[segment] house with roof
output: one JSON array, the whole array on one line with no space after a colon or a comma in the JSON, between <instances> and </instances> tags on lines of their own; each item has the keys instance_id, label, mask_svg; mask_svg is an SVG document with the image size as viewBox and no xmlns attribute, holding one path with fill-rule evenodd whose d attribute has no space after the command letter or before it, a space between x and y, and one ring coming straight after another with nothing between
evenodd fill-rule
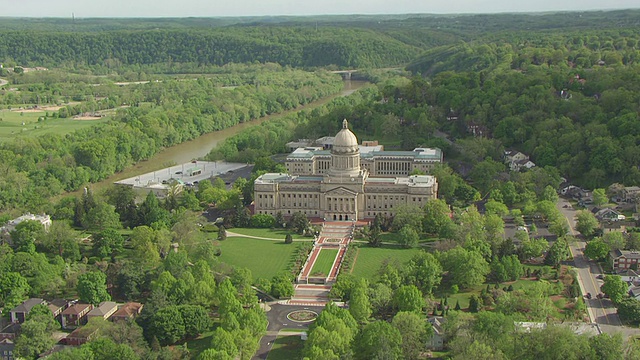
<instances>
[{"instance_id":1,"label":"house with roof","mask_svg":"<svg viewBox=\"0 0 640 360\"><path fill-rule=\"evenodd\" d=\"M621 197L622 201L626 202L627 203L635 203L637 198L640 194L640 187L636 186L629 186L631 187L626 187L622 190Z\"/></svg>"},{"instance_id":2,"label":"house with roof","mask_svg":"<svg viewBox=\"0 0 640 360\"><path fill-rule=\"evenodd\" d=\"M110 301L105 301L100 303L97 307L93 308L87 315L88 320L94 317L100 317L106 320L113 314L117 311L118 307L116 302Z\"/></svg>"},{"instance_id":3,"label":"house with roof","mask_svg":"<svg viewBox=\"0 0 640 360\"><path fill-rule=\"evenodd\" d=\"M141 312L143 308L143 304L135 302L129 302L120 307L111 317L111 321L124 321L131 320L138 316Z\"/></svg>"},{"instance_id":4,"label":"house with roof","mask_svg":"<svg viewBox=\"0 0 640 360\"><path fill-rule=\"evenodd\" d=\"M530 160L528 155L515 150L506 150L504 153L504 161L508 166L511 171L519 171L523 169L530 169L536 165Z\"/></svg>"},{"instance_id":5,"label":"house with roof","mask_svg":"<svg viewBox=\"0 0 640 360\"><path fill-rule=\"evenodd\" d=\"M618 221L625 220L626 216L615 210L611 208L599 208L595 207L591 210L597 220L602 221Z\"/></svg>"},{"instance_id":6,"label":"house with roof","mask_svg":"<svg viewBox=\"0 0 640 360\"><path fill-rule=\"evenodd\" d=\"M29 220L34 221L40 222L43 226L45 231L48 231L50 226L52 222L50 216L46 214L39 215L35 215L30 213L27 213L17 218L12 220L11 220L5 225L0 228L0 239L9 242L10 240L10 235L11 231L15 230L16 226L22 222Z\"/></svg>"},{"instance_id":7,"label":"house with roof","mask_svg":"<svg viewBox=\"0 0 640 360\"><path fill-rule=\"evenodd\" d=\"M629 287L628 294L629 296L636 299L636 300L640 300L640 286L632 285Z\"/></svg>"},{"instance_id":8,"label":"house with roof","mask_svg":"<svg viewBox=\"0 0 640 360\"><path fill-rule=\"evenodd\" d=\"M47 305L51 311L54 317L58 320L60 320L62 312L70 305L71 305L71 302L65 299L54 299L50 301L48 301L48 305Z\"/></svg>"},{"instance_id":9,"label":"house with roof","mask_svg":"<svg viewBox=\"0 0 640 360\"><path fill-rule=\"evenodd\" d=\"M46 300L39 298L30 298L10 311L11 322L16 323L23 323L25 320L27 315L31 310L34 306L42 304L46 306Z\"/></svg>"},{"instance_id":10,"label":"house with roof","mask_svg":"<svg viewBox=\"0 0 640 360\"><path fill-rule=\"evenodd\" d=\"M445 317L437 316L432 316L427 319L431 324L434 331L433 335L427 343L427 348L432 350L439 351L444 349L445 335L443 326L446 321Z\"/></svg>"},{"instance_id":11,"label":"house with roof","mask_svg":"<svg viewBox=\"0 0 640 360\"><path fill-rule=\"evenodd\" d=\"M9 323L1 329L0 330L0 341L4 340L5 339L15 339L20 330L22 324L18 323Z\"/></svg>"},{"instance_id":12,"label":"house with roof","mask_svg":"<svg viewBox=\"0 0 640 360\"><path fill-rule=\"evenodd\" d=\"M78 346L88 342L94 339L98 336L99 329L96 327L89 326L85 326L76 329L71 333L64 339L64 344L72 346Z\"/></svg>"},{"instance_id":13,"label":"house with roof","mask_svg":"<svg viewBox=\"0 0 640 360\"><path fill-rule=\"evenodd\" d=\"M621 272L617 273L621 278L621 280L628 283L632 285L639 285L640 287L640 277L637 272L631 269L628 269Z\"/></svg>"},{"instance_id":14,"label":"house with roof","mask_svg":"<svg viewBox=\"0 0 640 360\"><path fill-rule=\"evenodd\" d=\"M61 315L61 323L63 328L67 329L74 328L86 324L87 320L87 314L93 309L93 305L89 304L73 304L63 311Z\"/></svg>"},{"instance_id":15,"label":"house with roof","mask_svg":"<svg viewBox=\"0 0 640 360\"><path fill-rule=\"evenodd\" d=\"M610 258L612 262L612 269L616 272L624 271L628 269L637 269L638 263L640 259L640 252L634 251L622 250L618 249L610 252Z\"/></svg>"},{"instance_id":16,"label":"house with roof","mask_svg":"<svg viewBox=\"0 0 640 360\"><path fill-rule=\"evenodd\" d=\"M4 340L0 340L0 359L3 360L13 360L18 358L14 354L14 352L15 346L13 341L9 339L2 339Z\"/></svg>"},{"instance_id":17,"label":"house with roof","mask_svg":"<svg viewBox=\"0 0 640 360\"><path fill-rule=\"evenodd\" d=\"M603 234L614 232L620 232L625 233L627 232L627 228L635 226L635 223L631 222L623 221L604 221L600 223L600 228Z\"/></svg>"}]
</instances>

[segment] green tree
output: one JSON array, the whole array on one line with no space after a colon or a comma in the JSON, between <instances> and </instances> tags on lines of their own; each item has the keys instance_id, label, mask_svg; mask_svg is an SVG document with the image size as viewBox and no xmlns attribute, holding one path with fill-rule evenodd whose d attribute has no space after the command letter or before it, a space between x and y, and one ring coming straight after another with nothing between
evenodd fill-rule
<instances>
[{"instance_id":1,"label":"green tree","mask_svg":"<svg viewBox=\"0 0 640 360\"><path fill-rule=\"evenodd\" d=\"M440 284L442 277L442 267L439 262L431 253L425 252L421 252L413 257L404 267L404 277L407 282L416 286L425 294L432 294L434 288Z\"/></svg>"},{"instance_id":2,"label":"green tree","mask_svg":"<svg viewBox=\"0 0 640 360\"><path fill-rule=\"evenodd\" d=\"M119 214L115 212L115 207L104 202L98 202L94 207L90 209L82 219L82 225L84 228L94 232L99 232L108 229L118 229L122 228L122 224L120 222Z\"/></svg>"},{"instance_id":3,"label":"green tree","mask_svg":"<svg viewBox=\"0 0 640 360\"><path fill-rule=\"evenodd\" d=\"M417 246L419 240L419 236L415 229L409 225L405 225L400 229L399 234L399 243L406 248L411 248Z\"/></svg>"},{"instance_id":4,"label":"green tree","mask_svg":"<svg viewBox=\"0 0 640 360\"><path fill-rule=\"evenodd\" d=\"M178 309L182 317L185 329L185 337L193 338L206 331L210 328L212 322L205 308L198 305L179 305Z\"/></svg>"},{"instance_id":5,"label":"green tree","mask_svg":"<svg viewBox=\"0 0 640 360\"><path fill-rule=\"evenodd\" d=\"M429 339L433 334L433 330L429 322L425 321L423 317L413 312L398 312L394 317L391 323L401 334L402 342L401 346L404 359L417 359L424 350Z\"/></svg>"},{"instance_id":6,"label":"green tree","mask_svg":"<svg viewBox=\"0 0 640 360\"><path fill-rule=\"evenodd\" d=\"M485 205L487 215L488 214L493 214L498 215L502 217L508 215L509 211L509 210L506 205L500 202L493 200L489 200Z\"/></svg>"},{"instance_id":7,"label":"green tree","mask_svg":"<svg viewBox=\"0 0 640 360\"><path fill-rule=\"evenodd\" d=\"M372 313L371 304L367 292L368 288L368 284L366 280L362 279L357 281L351 292L351 296L349 302L349 311L355 320L362 324L367 323Z\"/></svg>"},{"instance_id":8,"label":"green tree","mask_svg":"<svg viewBox=\"0 0 640 360\"><path fill-rule=\"evenodd\" d=\"M123 251L124 239L118 231L114 229L107 229L103 231L92 236L93 250L94 254L99 257L102 258L109 256L113 256Z\"/></svg>"},{"instance_id":9,"label":"green tree","mask_svg":"<svg viewBox=\"0 0 640 360\"><path fill-rule=\"evenodd\" d=\"M309 223L309 221L306 216L306 215L300 212L295 212L292 216L287 223L287 227L294 230L296 233L302 235L307 228Z\"/></svg>"},{"instance_id":10,"label":"green tree","mask_svg":"<svg viewBox=\"0 0 640 360\"><path fill-rule=\"evenodd\" d=\"M220 327L218 327L214 332L211 341L211 348L215 350L223 353L231 358L233 358L238 354L238 350L235 344L233 335Z\"/></svg>"},{"instance_id":11,"label":"green tree","mask_svg":"<svg viewBox=\"0 0 640 360\"><path fill-rule=\"evenodd\" d=\"M424 231L429 234L437 234L441 237L448 227L453 223L449 215L450 211L449 207L446 202L440 199L435 199L427 202L424 207L423 228Z\"/></svg>"},{"instance_id":12,"label":"green tree","mask_svg":"<svg viewBox=\"0 0 640 360\"><path fill-rule=\"evenodd\" d=\"M621 232L620 232L615 231L604 234L602 238L603 242L609 246L610 250L613 250L622 249L625 247L626 243L624 236Z\"/></svg>"},{"instance_id":13,"label":"green tree","mask_svg":"<svg viewBox=\"0 0 640 360\"><path fill-rule=\"evenodd\" d=\"M478 299L476 295L472 295L470 298L469 303L469 308L468 308L471 313L476 313L478 312L480 308L480 304Z\"/></svg>"},{"instance_id":14,"label":"green tree","mask_svg":"<svg viewBox=\"0 0 640 360\"><path fill-rule=\"evenodd\" d=\"M617 313L622 321L629 324L640 324L640 301L632 298L623 297L617 304Z\"/></svg>"},{"instance_id":15,"label":"green tree","mask_svg":"<svg viewBox=\"0 0 640 360\"><path fill-rule=\"evenodd\" d=\"M222 241L226 240L227 236L226 228L222 225L220 225L219 228L218 232L218 236L217 238Z\"/></svg>"},{"instance_id":16,"label":"green tree","mask_svg":"<svg viewBox=\"0 0 640 360\"><path fill-rule=\"evenodd\" d=\"M51 225L48 232L43 235L43 244L50 253L58 255L65 259L72 261L76 261L80 259L79 246L77 240L77 234L66 221L54 221Z\"/></svg>"},{"instance_id":17,"label":"green tree","mask_svg":"<svg viewBox=\"0 0 640 360\"><path fill-rule=\"evenodd\" d=\"M398 232L406 226L409 226L415 230L418 233L422 232L422 215L423 213L420 208L414 205L408 205L405 204L395 207L395 215L394 215L392 227L394 231Z\"/></svg>"},{"instance_id":18,"label":"green tree","mask_svg":"<svg viewBox=\"0 0 640 360\"><path fill-rule=\"evenodd\" d=\"M576 218L576 230L577 230L586 237L591 237L595 232L598 228L599 224L597 220L593 214L589 211L585 210L582 210L577 213Z\"/></svg>"},{"instance_id":19,"label":"green tree","mask_svg":"<svg viewBox=\"0 0 640 360\"><path fill-rule=\"evenodd\" d=\"M177 306L168 306L157 311L152 317L149 327L149 333L151 336L155 336L162 345L170 345L185 337L186 332L183 318L179 309Z\"/></svg>"},{"instance_id":20,"label":"green tree","mask_svg":"<svg viewBox=\"0 0 640 360\"><path fill-rule=\"evenodd\" d=\"M592 193L593 197L593 201L594 205L599 206L605 205L609 202L608 195L607 197L605 189L601 188L595 188Z\"/></svg>"},{"instance_id":21,"label":"green tree","mask_svg":"<svg viewBox=\"0 0 640 360\"><path fill-rule=\"evenodd\" d=\"M277 298L289 298L293 296L295 290L293 286L293 282L290 275L286 273L282 273L275 276L274 277L271 282L270 293L273 296Z\"/></svg>"},{"instance_id":22,"label":"green tree","mask_svg":"<svg viewBox=\"0 0 640 360\"><path fill-rule=\"evenodd\" d=\"M603 241L599 238L593 240L588 242L585 247L584 255L590 259L598 261L604 260L608 258L610 250L609 246Z\"/></svg>"},{"instance_id":23,"label":"green tree","mask_svg":"<svg viewBox=\"0 0 640 360\"><path fill-rule=\"evenodd\" d=\"M376 321L365 326L362 331L355 340L355 348L356 359L361 359L365 360L374 359L388 359L390 360L402 358L402 338L400 333L397 329L387 322L383 321Z\"/></svg>"},{"instance_id":24,"label":"green tree","mask_svg":"<svg viewBox=\"0 0 640 360\"><path fill-rule=\"evenodd\" d=\"M616 275L606 275L604 278L604 283L601 287L604 294L608 295L610 299L614 302L614 304L620 303L623 298L627 295L628 290L628 286L626 282L622 281L621 277Z\"/></svg>"},{"instance_id":25,"label":"green tree","mask_svg":"<svg viewBox=\"0 0 640 360\"><path fill-rule=\"evenodd\" d=\"M451 278L451 285L457 285L461 288L466 288L483 283L490 270L489 266L481 254L475 251L470 251L461 247L457 247L446 252L439 254L438 257L442 265L444 271L448 273Z\"/></svg>"},{"instance_id":26,"label":"green tree","mask_svg":"<svg viewBox=\"0 0 640 360\"><path fill-rule=\"evenodd\" d=\"M29 359L36 359L42 353L52 348L55 343L47 321L39 321L40 319L36 318L24 322L21 326L20 334L15 341L15 349L14 351L17 356Z\"/></svg>"},{"instance_id":27,"label":"green tree","mask_svg":"<svg viewBox=\"0 0 640 360\"><path fill-rule=\"evenodd\" d=\"M293 242L293 238L291 234L289 233L287 233L285 237L285 244L291 244Z\"/></svg>"},{"instance_id":28,"label":"green tree","mask_svg":"<svg viewBox=\"0 0 640 360\"><path fill-rule=\"evenodd\" d=\"M31 253L35 252L35 240L41 238L44 231L44 227L39 221L31 220L25 220L16 225L15 229L10 232L10 234L13 246L16 252L22 252Z\"/></svg>"},{"instance_id":29,"label":"green tree","mask_svg":"<svg viewBox=\"0 0 640 360\"><path fill-rule=\"evenodd\" d=\"M421 312L425 305L423 295L418 288L414 285L405 285L407 286L402 286L396 290L393 296L393 301L394 307L400 311L407 311L419 313Z\"/></svg>"},{"instance_id":30,"label":"green tree","mask_svg":"<svg viewBox=\"0 0 640 360\"><path fill-rule=\"evenodd\" d=\"M591 348L595 353L597 359L608 360L623 360L623 341L622 337L619 332L613 335L606 334L600 334L596 336L589 338L589 344Z\"/></svg>"},{"instance_id":31,"label":"green tree","mask_svg":"<svg viewBox=\"0 0 640 360\"><path fill-rule=\"evenodd\" d=\"M570 255L569 247L566 239L562 238L558 238L554 243L549 249L545 258L545 264L552 266L558 266L563 261L567 260Z\"/></svg>"},{"instance_id":32,"label":"green tree","mask_svg":"<svg viewBox=\"0 0 640 360\"><path fill-rule=\"evenodd\" d=\"M95 305L99 304L100 302L112 300L107 291L106 282L106 275L103 273L98 271L94 271L83 274L78 277L77 291L81 301Z\"/></svg>"}]
</instances>

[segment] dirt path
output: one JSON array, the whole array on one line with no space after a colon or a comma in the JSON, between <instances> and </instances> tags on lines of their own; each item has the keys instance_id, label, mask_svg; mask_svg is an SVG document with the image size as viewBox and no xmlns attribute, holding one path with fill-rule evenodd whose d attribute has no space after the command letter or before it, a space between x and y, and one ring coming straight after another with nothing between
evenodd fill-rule
<instances>
[{"instance_id":1,"label":"dirt path","mask_svg":"<svg viewBox=\"0 0 640 360\"><path fill-rule=\"evenodd\" d=\"M350 270L349 273L352 274L354 269L357 262L358 257L360 248L358 248L354 257L354 259Z\"/></svg>"}]
</instances>

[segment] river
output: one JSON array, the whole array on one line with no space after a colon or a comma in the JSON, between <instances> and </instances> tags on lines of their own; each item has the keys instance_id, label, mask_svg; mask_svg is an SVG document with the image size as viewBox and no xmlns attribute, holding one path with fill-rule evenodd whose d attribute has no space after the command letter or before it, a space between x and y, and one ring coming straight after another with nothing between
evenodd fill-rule
<instances>
[{"instance_id":1,"label":"river","mask_svg":"<svg viewBox=\"0 0 640 360\"><path fill-rule=\"evenodd\" d=\"M312 109L325 104L337 97L349 95L368 84L368 81L350 80L345 80L343 89L340 93L323 98L295 109L267 116L248 122L242 123L226 129L205 134L189 141L166 148L162 150L149 159L138 163L97 183L92 184L91 188L95 190L111 184L116 181L132 177L167 167L176 164L188 162L194 159L203 157L220 142L238 133L244 129L258 125L263 122L279 118L299 111Z\"/></svg>"}]
</instances>

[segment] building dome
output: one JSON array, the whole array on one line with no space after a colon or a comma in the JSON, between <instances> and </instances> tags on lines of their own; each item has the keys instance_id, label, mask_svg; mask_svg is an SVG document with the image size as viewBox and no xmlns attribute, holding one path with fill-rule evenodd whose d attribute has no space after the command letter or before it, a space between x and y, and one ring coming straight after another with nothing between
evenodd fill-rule
<instances>
[{"instance_id":1,"label":"building dome","mask_svg":"<svg viewBox=\"0 0 640 360\"><path fill-rule=\"evenodd\" d=\"M335 137L333 144L333 151L337 153L352 153L358 151L358 142L356 137L353 132L348 129L348 123L346 119L343 122L343 128L339 131Z\"/></svg>"}]
</instances>

